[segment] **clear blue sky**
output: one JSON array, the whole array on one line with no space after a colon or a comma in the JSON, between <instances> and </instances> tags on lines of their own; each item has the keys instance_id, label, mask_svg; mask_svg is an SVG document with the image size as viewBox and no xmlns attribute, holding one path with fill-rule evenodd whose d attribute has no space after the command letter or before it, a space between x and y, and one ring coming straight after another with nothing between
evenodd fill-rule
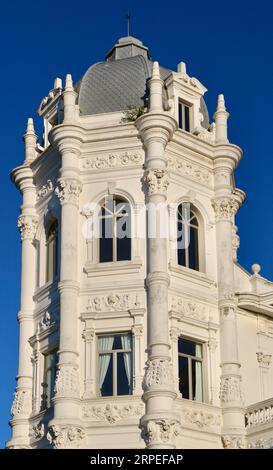
<instances>
[{"instance_id":1,"label":"clear blue sky","mask_svg":"<svg viewBox=\"0 0 273 470\"><path fill-rule=\"evenodd\" d=\"M1 54L1 170L0 174L2 231L0 231L2 268L0 272L1 297L0 324L1 365L0 400L0 448L9 436L8 419L17 370L17 355L18 333L16 317L19 306L20 264L20 243L16 224L20 203L20 196L8 178L10 169L22 163L24 150L21 138L25 128L27 117L34 116L37 130L41 131L41 124L36 113L40 100L51 90L55 76L64 78L66 73L72 73L75 81L81 77L89 65L104 58L105 54L119 37L126 35L125 14L129 8L132 13L132 34L142 40L150 49L153 59L170 68L176 69L176 64L182 60L186 62L189 74L197 77L208 89L206 100L211 117L214 112L217 94L224 92L229 113L229 139L244 148L244 157L237 172L237 186L247 192L247 199L237 219L241 241L239 262L248 269L253 262L260 262L263 276L273 279L273 249L272 245L273 219L272 207L273 199L272 175L273 169L273 97L272 26L273 6L270 0L251 2L236 0L221 1L217 0L188 2L179 0L168 2L140 0L136 2L122 0L94 2L87 0L77 2L59 0L25 1L15 0L1 4L0 32Z\"/></svg>"}]
</instances>

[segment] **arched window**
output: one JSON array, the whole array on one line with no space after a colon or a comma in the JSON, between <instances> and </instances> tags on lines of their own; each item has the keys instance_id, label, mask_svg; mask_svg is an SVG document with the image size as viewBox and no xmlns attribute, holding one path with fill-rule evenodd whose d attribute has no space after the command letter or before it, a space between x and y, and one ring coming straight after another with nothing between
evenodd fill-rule
<instances>
[{"instance_id":1,"label":"arched window","mask_svg":"<svg viewBox=\"0 0 273 470\"><path fill-rule=\"evenodd\" d=\"M179 265L199 271L199 226L197 217L194 209L190 203L183 203L178 206L177 215L177 259Z\"/></svg>"},{"instance_id":2,"label":"arched window","mask_svg":"<svg viewBox=\"0 0 273 470\"><path fill-rule=\"evenodd\" d=\"M55 219L50 225L47 232L46 241L46 282L53 281L56 277L58 273L58 223Z\"/></svg>"},{"instance_id":3,"label":"arched window","mask_svg":"<svg viewBox=\"0 0 273 470\"><path fill-rule=\"evenodd\" d=\"M131 212L129 203L123 198L119 196L107 195L101 205L99 217L100 225L99 256L100 262L107 262L129 260L131 259Z\"/></svg>"}]
</instances>

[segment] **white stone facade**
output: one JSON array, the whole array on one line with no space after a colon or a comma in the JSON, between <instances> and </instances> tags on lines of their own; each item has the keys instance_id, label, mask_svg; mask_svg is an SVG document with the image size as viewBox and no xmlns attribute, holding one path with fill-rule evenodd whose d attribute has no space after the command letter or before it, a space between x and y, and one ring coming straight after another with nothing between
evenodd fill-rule
<instances>
[{"instance_id":1,"label":"white stone facade","mask_svg":"<svg viewBox=\"0 0 273 470\"><path fill-rule=\"evenodd\" d=\"M244 193L234 186L234 171L242 156L241 149L227 140L227 114L223 95L219 96L213 123L208 128L202 127L203 116L200 112L200 100L207 90L200 82L186 73L185 64L180 63L177 72L171 72L163 79L158 64L154 62L148 86L149 100L140 117L125 123L123 110L88 115L81 113L77 90L68 74L65 86L57 78L54 88L42 102L39 111L45 124L43 144L39 144L30 118L25 137L26 154L24 163L13 170L12 176L23 197L22 211L18 221L22 242L21 308L18 314L20 339L18 377L11 413L12 437L6 446L10 448L202 448L226 448L269 447L273 445L273 284L259 275L259 265L253 265L253 275L248 274L237 262L238 237L235 216L244 200ZM107 196L119 197L129 202L132 234L130 259L100 262L100 237L86 234L86 226L98 227L98 214L94 208ZM100 396L100 369L98 339L103 335L130 334L132 388L127 395ZM177 208L182 203L190 203L198 220L198 270L178 263L177 238ZM194 342L202 349L202 361L185 359L184 363L195 367L195 376L188 372L191 400L181 396L178 360L178 338ZM163 237L156 228L153 238L148 235L153 221L142 212L149 206L162 207L160 215L167 230ZM49 266L49 228L57 220L57 266ZM190 108L190 130L179 128L179 99ZM57 368L54 385L45 382L53 367L45 362L53 359L53 350L57 355ZM197 367L202 371L199 396L197 390Z\"/></svg>"}]
</instances>

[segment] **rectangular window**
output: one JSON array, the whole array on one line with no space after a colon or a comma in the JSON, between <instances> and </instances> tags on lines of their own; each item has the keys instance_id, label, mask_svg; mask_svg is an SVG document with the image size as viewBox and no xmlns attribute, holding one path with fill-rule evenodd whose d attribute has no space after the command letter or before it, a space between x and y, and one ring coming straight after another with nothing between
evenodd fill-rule
<instances>
[{"instance_id":1,"label":"rectangular window","mask_svg":"<svg viewBox=\"0 0 273 470\"><path fill-rule=\"evenodd\" d=\"M178 356L179 378L179 389L183 398L198 401L203 401L203 349L202 344L183 338L179 338L178 343Z\"/></svg>"},{"instance_id":2,"label":"rectangular window","mask_svg":"<svg viewBox=\"0 0 273 470\"><path fill-rule=\"evenodd\" d=\"M49 408L52 404L51 402L54 395L54 387L56 375L56 368L58 360L57 349L44 355L44 380L42 385L43 387L43 404L42 408Z\"/></svg>"},{"instance_id":3,"label":"rectangular window","mask_svg":"<svg viewBox=\"0 0 273 470\"><path fill-rule=\"evenodd\" d=\"M184 130L190 132L190 106L189 106L183 102L184 101L179 100L178 105L178 124L179 128Z\"/></svg>"},{"instance_id":4,"label":"rectangular window","mask_svg":"<svg viewBox=\"0 0 273 470\"><path fill-rule=\"evenodd\" d=\"M107 396L128 395L132 394L132 356L131 335L127 333L122 334L117 334L98 337L99 369L98 379L99 383L99 396Z\"/></svg>"}]
</instances>

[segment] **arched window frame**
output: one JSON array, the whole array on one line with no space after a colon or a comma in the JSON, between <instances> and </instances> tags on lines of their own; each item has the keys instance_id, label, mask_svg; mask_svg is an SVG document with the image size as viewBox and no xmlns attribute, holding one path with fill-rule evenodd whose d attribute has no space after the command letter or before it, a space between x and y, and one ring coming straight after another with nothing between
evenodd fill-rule
<instances>
[{"instance_id":1,"label":"arched window frame","mask_svg":"<svg viewBox=\"0 0 273 470\"><path fill-rule=\"evenodd\" d=\"M97 215L98 221L98 251L97 249L98 262L104 264L104 263L121 262L123 261L128 262L133 260L132 231L132 213L133 213L131 205L128 199L122 195L118 194L108 194L100 201L99 206L100 207ZM128 245L126 250L130 251L130 255L126 257L119 256L118 251L119 251L117 233L117 224L119 219L128 217L130 229L130 236L127 240ZM112 256L108 256L109 260L105 255L105 260L102 260L101 253L102 245L101 230L103 230L103 221L108 220L111 232L113 236L111 239L112 241ZM122 212L124 209L123 204L125 205L126 213ZM117 208L117 204L122 206ZM108 203L108 207L104 208ZM103 240L107 240L107 238L103 238Z\"/></svg>"},{"instance_id":2,"label":"arched window frame","mask_svg":"<svg viewBox=\"0 0 273 470\"><path fill-rule=\"evenodd\" d=\"M204 225L204 221L200 211L198 207L193 203L188 200L180 200L177 204L175 212L175 227L176 235L175 258L175 263L183 269L190 269L195 272L205 273L206 269L205 268L205 254ZM178 222L178 210L182 204L190 204L190 211L194 213L194 218L195 216L198 226L198 246L197 251L199 263L198 269L193 269L188 265L186 265L190 263L185 263L185 265L179 263L178 254L177 238Z\"/></svg>"}]
</instances>

